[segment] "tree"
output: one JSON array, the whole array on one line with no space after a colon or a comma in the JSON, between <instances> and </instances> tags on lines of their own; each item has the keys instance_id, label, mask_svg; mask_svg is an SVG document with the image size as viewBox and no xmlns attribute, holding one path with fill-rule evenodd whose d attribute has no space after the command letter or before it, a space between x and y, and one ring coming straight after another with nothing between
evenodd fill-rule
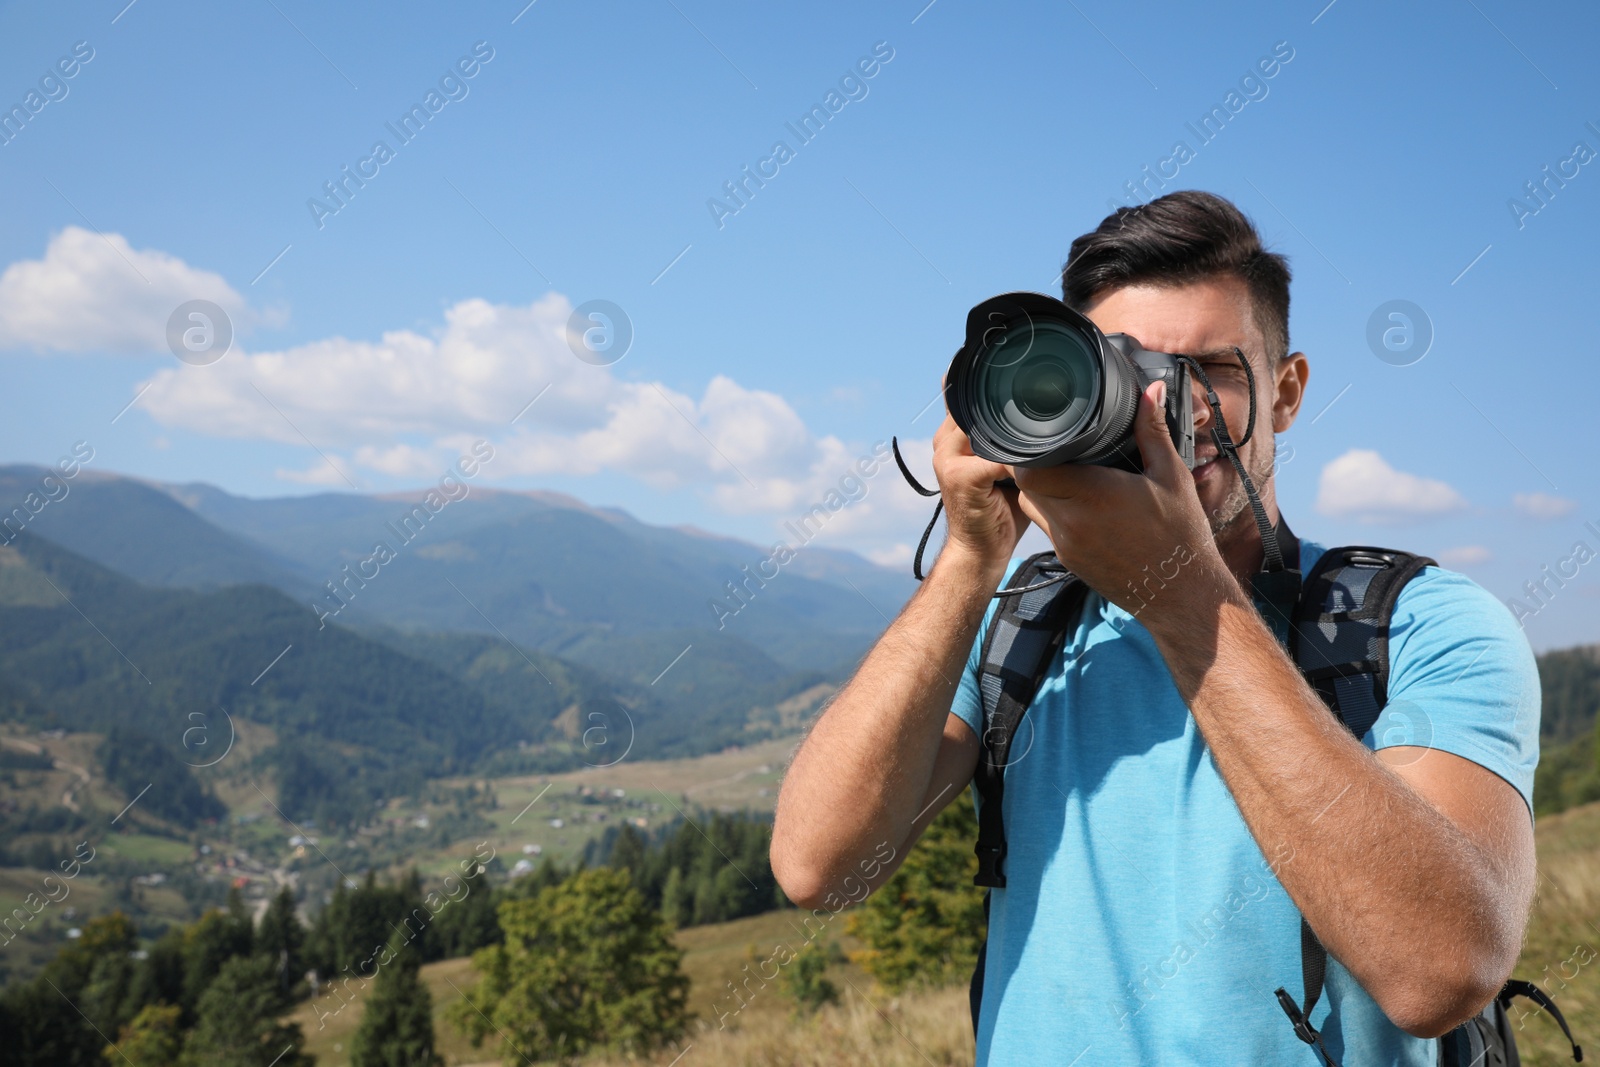
<instances>
[{"instance_id":1,"label":"tree","mask_svg":"<svg viewBox=\"0 0 1600 1067\"><path fill-rule=\"evenodd\" d=\"M136 1067L169 1067L178 1061L183 1042L181 1023L182 1008L177 1005L148 1004L122 1029L115 1044L106 1046L101 1055L110 1064Z\"/></svg>"},{"instance_id":2,"label":"tree","mask_svg":"<svg viewBox=\"0 0 1600 1067\"><path fill-rule=\"evenodd\" d=\"M6 1063L57 1067L101 1067L95 1054L105 1041L85 1024L69 998L52 988L45 974L32 981L9 985L0 991L0 1049L4 1049Z\"/></svg>"},{"instance_id":3,"label":"tree","mask_svg":"<svg viewBox=\"0 0 1600 1067\"><path fill-rule=\"evenodd\" d=\"M114 1033L126 1018L122 1010L129 979L128 954L137 945L137 933L130 919L120 911L85 922L79 937L65 945L33 981L7 986L0 994L0 1061L23 1064L49 1064L53 1067L99 1067L106 1034Z\"/></svg>"},{"instance_id":4,"label":"tree","mask_svg":"<svg viewBox=\"0 0 1600 1067\"><path fill-rule=\"evenodd\" d=\"M281 992L287 997L306 970L304 949L305 929L298 918L293 892L285 885L274 898L263 915L256 932L254 950L275 962Z\"/></svg>"},{"instance_id":5,"label":"tree","mask_svg":"<svg viewBox=\"0 0 1600 1067\"><path fill-rule=\"evenodd\" d=\"M250 955L254 938L253 925L239 890L230 889L226 908L210 910L185 931L185 958L184 997L185 1005L197 1011L200 999L227 961L233 958Z\"/></svg>"},{"instance_id":6,"label":"tree","mask_svg":"<svg viewBox=\"0 0 1600 1067\"><path fill-rule=\"evenodd\" d=\"M435 1051L431 995L420 979L421 952L396 933L385 948L390 960L380 968L371 997L366 1004L351 1049L351 1067L441 1067L443 1060Z\"/></svg>"},{"instance_id":7,"label":"tree","mask_svg":"<svg viewBox=\"0 0 1600 1067\"><path fill-rule=\"evenodd\" d=\"M107 952L95 960L88 980L76 1000L77 1007L82 1011L85 1021L100 1035L115 1033L135 1015L139 1005L132 1004L129 997L137 965L126 949Z\"/></svg>"},{"instance_id":8,"label":"tree","mask_svg":"<svg viewBox=\"0 0 1600 1067\"><path fill-rule=\"evenodd\" d=\"M681 1037L689 1022L686 1007L688 980L681 970L682 951L673 944L663 916L631 885L627 871L598 868L578 872L564 883L544 889L533 899L508 899L498 910L505 943L480 950L472 959L484 977L468 1000L454 1005L451 1015L477 1046L492 1031L506 1035L505 1063L518 1063L528 1056L571 1060L598 1046L636 1054L645 1053Z\"/></svg>"},{"instance_id":9,"label":"tree","mask_svg":"<svg viewBox=\"0 0 1600 1067\"><path fill-rule=\"evenodd\" d=\"M781 908L787 903L770 869L771 818L748 813L701 813L647 835L626 824L611 829L584 848L585 867L599 863L629 871L634 885L653 906L659 906L676 926L720 922Z\"/></svg>"},{"instance_id":10,"label":"tree","mask_svg":"<svg viewBox=\"0 0 1600 1067\"><path fill-rule=\"evenodd\" d=\"M675 929L689 925L693 907L693 894L680 869L672 867L663 886L661 908L665 920L669 926Z\"/></svg>"},{"instance_id":11,"label":"tree","mask_svg":"<svg viewBox=\"0 0 1600 1067\"><path fill-rule=\"evenodd\" d=\"M969 796L964 794L948 805L929 826L893 877L847 919L849 931L868 945L850 956L891 993L913 985L939 985L970 978L985 931L982 888L972 884L978 866L973 848L977 835L977 821Z\"/></svg>"},{"instance_id":12,"label":"tree","mask_svg":"<svg viewBox=\"0 0 1600 1067\"><path fill-rule=\"evenodd\" d=\"M238 956L228 959L198 1000L198 1022L188 1037L181 1062L186 1067L313 1067L314 1058L301 1053L304 1037L298 1024L281 1024L277 1017L290 1006L279 990L275 962L263 956Z\"/></svg>"},{"instance_id":13,"label":"tree","mask_svg":"<svg viewBox=\"0 0 1600 1067\"><path fill-rule=\"evenodd\" d=\"M471 955L476 950L501 941L501 935L496 912L496 889L489 881L487 870L478 864L473 873L462 878L461 883L466 895L442 910L429 931L430 936L424 939L423 961Z\"/></svg>"},{"instance_id":14,"label":"tree","mask_svg":"<svg viewBox=\"0 0 1600 1067\"><path fill-rule=\"evenodd\" d=\"M304 948L307 964L315 968L323 981L335 981L342 975L358 976L370 973L372 960L384 948L396 924L413 923L411 933L418 932L413 913L423 904L420 884L414 871L394 885L377 884L375 872L369 871L360 888L347 889L341 881L330 903L316 917ZM424 925L417 940L424 942L432 936Z\"/></svg>"},{"instance_id":15,"label":"tree","mask_svg":"<svg viewBox=\"0 0 1600 1067\"><path fill-rule=\"evenodd\" d=\"M135 1011L149 1005L161 1003L180 1006L186 1013L182 1020L184 1025L192 1025L192 1003L185 1003L185 959L186 932L183 926L175 926L169 929L150 946L134 975L129 994L129 1004Z\"/></svg>"},{"instance_id":16,"label":"tree","mask_svg":"<svg viewBox=\"0 0 1600 1067\"><path fill-rule=\"evenodd\" d=\"M839 988L825 976L828 966L845 962L846 958L835 940L828 938L821 941L812 941L805 944L781 975L780 984L783 992L796 1002L796 1014L813 1014L825 1004L837 1003L839 999Z\"/></svg>"}]
</instances>

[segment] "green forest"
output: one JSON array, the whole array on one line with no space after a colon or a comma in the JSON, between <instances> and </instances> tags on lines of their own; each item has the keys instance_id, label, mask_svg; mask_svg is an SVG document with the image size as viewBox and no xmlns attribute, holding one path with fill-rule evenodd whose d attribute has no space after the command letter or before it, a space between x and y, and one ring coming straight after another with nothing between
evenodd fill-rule
<instances>
[{"instance_id":1,"label":"green forest","mask_svg":"<svg viewBox=\"0 0 1600 1067\"><path fill-rule=\"evenodd\" d=\"M1534 783L1535 814L1550 814L1600 799L1600 675L1600 646L1588 646L1543 654L1538 659L1542 689L1541 752Z\"/></svg>"}]
</instances>

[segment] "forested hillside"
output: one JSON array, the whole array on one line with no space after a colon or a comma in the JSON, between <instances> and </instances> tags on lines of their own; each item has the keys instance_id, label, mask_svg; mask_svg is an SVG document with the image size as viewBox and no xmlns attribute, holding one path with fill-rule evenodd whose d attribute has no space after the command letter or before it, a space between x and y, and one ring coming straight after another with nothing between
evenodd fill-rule
<instances>
[{"instance_id":1,"label":"forested hillside","mask_svg":"<svg viewBox=\"0 0 1600 1067\"><path fill-rule=\"evenodd\" d=\"M115 781L162 774L173 783L161 800L181 823L216 812L201 795L186 787L184 738L198 715L216 713L271 728L278 742L256 758L278 785L279 803L289 817L359 823L377 798L416 790L425 779L485 770L564 769L602 760L586 747L585 733L600 723L612 738L625 734L634 756L689 755L771 735L781 724L751 720L751 709L771 706L816 685L821 675L784 672L751 647L725 646L679 663L658 685L649 684L683 649L675 635L638 638L614 676L480 635L391 634L386 642L336 624L321 625L309 608L264 585L232 586L206 592L145 587L28 533L0 553L0 719L36 728L112 734L150 757L148 763L108 750L107 774Z\"/></svg>"}]
</instances>

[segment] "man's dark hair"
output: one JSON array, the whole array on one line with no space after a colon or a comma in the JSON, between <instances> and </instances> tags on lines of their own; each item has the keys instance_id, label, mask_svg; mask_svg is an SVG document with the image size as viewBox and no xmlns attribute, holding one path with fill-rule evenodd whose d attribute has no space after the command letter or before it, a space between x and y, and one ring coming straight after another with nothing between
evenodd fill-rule
<instances>
[{"instance_id":1,"label":"man's dark hair","mask_svg":"<svg viewBox=\"0 0 1600 1067\"><path fill-rule=\"evenodd\" d=\"M1265 340L1270 367L1288 353L1289 284L1292 276L1285 256L1266 250L1252 222L1230 201L1209 192L1186 190L1165 195L1142 206L1118 208L1093 231L1074 239L1062 277L1063 298L1069 306L1082 312L1105 292L1133 284L1177 286L1216 276L1237 276L1248 289L1255 321Z\"/></svg>"}]
</instances>

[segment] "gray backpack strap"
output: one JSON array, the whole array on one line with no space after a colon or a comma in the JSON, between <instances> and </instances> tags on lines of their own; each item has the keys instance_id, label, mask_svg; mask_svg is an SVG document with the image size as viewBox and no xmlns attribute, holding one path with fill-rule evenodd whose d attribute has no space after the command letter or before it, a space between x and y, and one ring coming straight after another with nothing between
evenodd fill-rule
<instances>
[{"instance_id":1,"label":"gray backpack strap","mask_svg":"<svg viewBox=\"0 0 1600 1067\"><path fill-rule=\"evenodd\" d=\"M1011 760L1011 746L1018 727L1082 607L1088 591L1088 585L1064 569L1051 552L1043 552L1027 558L1006 584L1006 591L1028 590L1001 598L981 648L979 686L984 714L973 784L980 798L978 839L975 848L980 866L973 884L994 888L1006 886L1003 864L1007 850L1003 816L1004 772ZM980 1016L987 951L987 936L978 948L975 970L969 986L969 1003L975 1040ZM989 919L990 892L984 894L985 927ZM1050 578L1063 578L1045 585Z\"/></svg>"},{"instance_id":2,"label":"gray backpack strap","mask_svg":"<svg viewBox=\"0 0 1600 1067\"><path fill-rule=\"evenodd\" d=\"M1373 726L1386 701L1390 665L1388 643L1390 619L1402 588L1434 560L1400 551L1361 546L1328 549L1305 580L1291 643L1301 673L1345 726L1359 739Z\"/></svg>"},{"instance_id":3,"label":"gray backpack strap","mask_svg":"<svg viewBox=\"0 0 1600 1067\"><path fill-rule=\"evenodd\" d=\"M980 750L973 783L982 801L979 807L979 834L975 850L980 864L973 883L993 888L1006 885L1003 869L1006 847L1003 817L1004 771L1011 759L1012 740L1038 688L1063 643L1067 629L1080 610L1089 587L1073 575L1066 579L1019 595L1002 597L982 646L979 685L983 708L983 729L979 737ZM1052 551L1030 556L1015 572L1005 588L1018 589L1039 583L1044 577L1065 573Z\"/></svg>"},{"instance_id":4,"label":"gray backpack strap","mask_svg":"<svg viewBox=\"0 0 1600 1067\"><path fill-rule=\"evenodd\" d=\"M1386 701L1390 665L1388 642L1390 621L1402 588L1434 560L1404 552L1363 546L1328 549L1305 578L1290 634L1290 649L1303 676L1338 719L1359 740L1371 729ZM1327 951L1303 917L1301 923L1303 1004L1298 1004L1282 987L1275 994L1300 1039L1313 1047L1326 1065L1335 1063L1309 1018L1322 993L1327 965Z\"/></svg>"}]
</instances>

